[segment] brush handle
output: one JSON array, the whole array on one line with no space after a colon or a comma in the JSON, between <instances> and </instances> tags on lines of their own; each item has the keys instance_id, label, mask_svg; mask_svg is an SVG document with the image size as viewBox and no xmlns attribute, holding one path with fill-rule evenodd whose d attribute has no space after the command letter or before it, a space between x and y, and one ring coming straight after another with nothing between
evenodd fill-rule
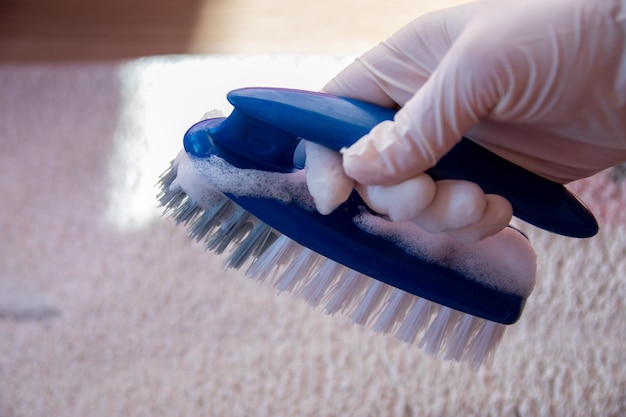
<instances>
[{"instance_id":1,"label":"brush handle","mask_svg":"<svg viewBox=\"0 0 626 417\"><path fill-rule=\"evenodd\" d=\"M211 132L220 146L224 146L234 158L247 158L268 163L268 169L283 171L293 168L293 154L298 141L293 138L303 138L336 150L350 146L381 122L393 119L396 111L366 102L320 93L299 90L272 88L244 88L229 92L228 99L235 108L232 115ZM479 184L485 193L502 195L511 203L516 217L548 231L566 236L583 238L594 236L598 231L598 224L590 210L573 194L562 185L537 175L502 158L468 139L464 138L432 168L426 172L436 180L445 179L467 180ZM220 131L229 133L224 140L218 140Z\"/></svg>"}]
</instances>

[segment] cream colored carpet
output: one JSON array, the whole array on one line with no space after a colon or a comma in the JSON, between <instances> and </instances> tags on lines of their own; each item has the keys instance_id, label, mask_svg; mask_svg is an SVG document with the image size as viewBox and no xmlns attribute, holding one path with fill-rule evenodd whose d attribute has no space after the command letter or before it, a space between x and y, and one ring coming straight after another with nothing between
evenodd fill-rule
<instances>
[{"instance_id":1,"label":"cream colored carpet","mask_svg":"<svg viewBox=\"0 0 626 417\"><path fill-rule=\"evenodd\" d=\"M0 66L0 381L0 417L76 416L453 416L620 416L626 414L626 198L623 191L626 180L617 169L573 185L598 215L603 227L599 236L585 241L564 238L526 227L539 257L538 282L521 321L508 330L492 367L476 373L462 366L430 359L414 348L306 307L301 301L259 285L236 272L221 270L220 260L186 238L185 230L158 216L153 185L181 146L183 131L210 109L230 110L223 97L229 89L256 84L317 89L350 59L329 57L183 57L154 58L122 63L46 66Z\"/></svg>"}]
</instances>

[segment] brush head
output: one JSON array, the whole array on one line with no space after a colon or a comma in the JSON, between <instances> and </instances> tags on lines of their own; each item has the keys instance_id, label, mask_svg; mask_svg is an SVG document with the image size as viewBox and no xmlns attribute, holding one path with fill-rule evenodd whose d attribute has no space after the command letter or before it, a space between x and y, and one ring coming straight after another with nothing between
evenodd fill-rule
<instances>
[{"instance_id":1,"label":"brush head","mask_svg":"<svg viewBox=\"0 0 626 417\"><path fill-rule=\"evenodd\" d=\"M392 286L473 315L505 324L513 324L520 316L526 299L533 287L535 270L534 254L526 238L512 230L506 230L492 238L470 244L463 244L444 234L431 234L408 222L393 222L370 211L355 192L346 203L327 216L319 214L307 189L304 172L281 173L237 168L216 155L206 158L197 158L181 152L176 163L177 175L170 188L182 191L202 209L212 209L216 193L223 193L237 205L280 233L321 255ZM499 247L504 247L521 260L516 262L497 256Z\"/></svg>"},{"instance_id":2,"label":"brush head","mask_svg":"<svg viewBox=\"0 0 626 417\"><path fill-rule=\"evenodd\" d=\"M355 323L369 325L379 332L392 333L407 343L416 343L428 353L467 362L476 367L489 360L506 326L518 320L535 283L536 258L527 238L514 229L508 229L481 242L463 244L443 234L431 235L410 222L395 223L371 211L356 193L328 215L318 213L306 185L300 145L301 137L336 148L358 139L371 123L389 117L389 110L325 95L287 90L247 89L228 95L235 108L230 117L206 120L192 127L185 136L184 149L161 179L160 205L180 223L187 225L190 235L216 253L227 253L226 267L245 268L249 277L272 284L280 291L293 292L330 314L346 313ZM496 185L525 204L544 223L550 223L551 211L536 207L524 199L536 189L512 192L506 187L527 186L524 176L511 178L489 175L497 179ZM462 158L434 174L472 180L474 165L465 163ZM568 210L572 203L569 193L563 203L557 196L548 202ZM465 156L484 155L471 144L458 151ZM515 173L518 169L503 164L504 171ZM575 209L574 224L580 220ZM544 182L530 182L540 188ZM571 231L572 224L565 224L565 229Z\"/></svg>"},{"instance_id":3,"label":"brush head","mask_svg":"<svg viewBox=\"0 0 626 417\"><path fill-rule=\"evenodd\" d=\"M368 211L356 195L329 216L322 216L316 212L307 191L303 172L280 173L237 168L218 156L199 159L182 151L161 179L160 203L175 220L187 226L191 238L203 242L209 250L226 255L225 267L245 269L248 276L304 298L312 306L318 306L329 314L341 313L350 316L355 324L368 325L378 332L395 334L402 341L416 344L430 354L468 363L477 368L491 358L506 325L517 320L534 283L535 258L526 238L514 230L507 230L490 245L516 258L514 262L476 246L458 244L413 228L418 226L391 222Z\"/></svg>"}]
</instances>

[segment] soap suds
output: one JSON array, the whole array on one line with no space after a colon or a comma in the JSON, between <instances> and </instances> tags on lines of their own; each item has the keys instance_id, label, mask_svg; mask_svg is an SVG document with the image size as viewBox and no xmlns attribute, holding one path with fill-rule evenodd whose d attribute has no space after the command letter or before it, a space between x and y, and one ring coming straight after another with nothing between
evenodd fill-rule
<instances>
[{"instance_id":1,"label":"soap suds","mask_svg":"<svg viewBox=\"0 0 626 417\"><path fill-rule=\"evenodd\" d=\"M483 284L497 288L509 293L527 297L531 293L535 283L536 263L536 256L528 240L515 230L507 228L495 235L480 241L469 243L462 243L444 233L432 234L425 231L412 222L392 222L381 217L364 212L354 220L357 226L368 233L388 239L411 254L435 263L445 265L451 269Z\"/></svg>"},{"instance_id":2,"label":"soap suds","mask_svg":"<svg viewBox=\"0 0 626 417\"><path fill-rule=\"evenodd\" d=\"M230 164L223 159L214 155L208 158L196 158L182 151L178 156L175 162L177 166L177 177L171 186L180 188L203 208L210 207L215 199L215 193L227 193L239 197L248 197L272 199L288 204L295 204L307 210L314 210L315 206L312 198L307 189L304 172L300 170L290 173L281 173L250 169L240 169Z\"/></svg>"},{"instance_id":3,"label":"soap suds","mask_svg":"<svg viewBox=\"0 0 626 417\"><path fill-rule=\"evenodd\" d=\"M368 233L387 239L409 253L427 261L444 265L474 280L510 293L526 297L533 290L536 270L536 256L527 239L516 231L508 228L489 238L471 243L461 243L446 233L430 234L412 222L393 222L381 217L364 212L354 219L357 226ZM315 210L315 204L307 188L304 169L290 173L280 173L237 168L215 155L208 158L195 158L182 151L176 159L177 177L170 187L181 189L204 209L211 208L219 193L228 193L237 196L274 199L287 204L295 204L307 210Z\"/></svg>"}]
</instances>

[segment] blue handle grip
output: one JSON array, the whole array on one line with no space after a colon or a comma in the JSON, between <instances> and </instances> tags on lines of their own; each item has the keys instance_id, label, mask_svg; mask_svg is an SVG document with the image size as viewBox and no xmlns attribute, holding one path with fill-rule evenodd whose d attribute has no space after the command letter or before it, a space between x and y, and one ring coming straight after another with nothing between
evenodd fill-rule
<instances>
[{"instance_id":1,"label":"blue handle grip","mask_svg":"<svg viewBox=\"0 0 626 417\"><path fill-rule=\"evenodd\" d=\"M247 160L262 168L277 171L288 171L293 169L293 154L300 137L337 150L349 146L367 133L380 122L393 119L396 111L366 102L313 92L287 89L267 88L244 88L229 92L228 98L235 108L230 117L211 128L212 146L220 147L220 152L229 154L231 163ZM464 138L438 162L436 166L427 171L435 180L446 179L460 179L474 182L481 186L485 193L502 195L512 204L515 216L545 230L566 236L583 238L594 236L598 231L598 224L590 210L573 194L562 185L543 178L500 157L468 139ZM185 149L202 157L204 141L185 140Z\"/></svg>"}]
</instances>

